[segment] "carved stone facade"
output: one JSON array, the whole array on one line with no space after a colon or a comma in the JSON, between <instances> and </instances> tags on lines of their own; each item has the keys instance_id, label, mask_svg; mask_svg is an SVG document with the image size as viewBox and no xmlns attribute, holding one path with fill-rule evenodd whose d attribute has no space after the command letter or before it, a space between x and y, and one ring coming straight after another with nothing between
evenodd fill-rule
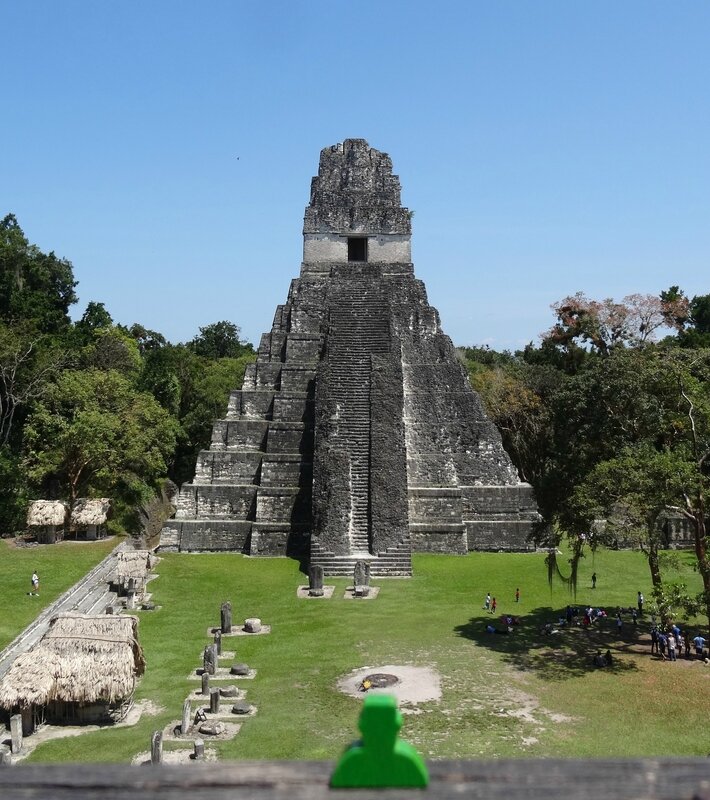
<instances>
[{"instance_id":1,"label":"carved stone facade","mask_svg":"<svg viewBox=\"0 0 710 800\"><path fill-rule=\"evenodd\" d=\"M200 454L193 483L181 487L176 517L163 530L160 548L185 551L234 550L257 555L307 556L329 574L351 574L356 561L370 560L372 575L411 575L411 551L465 553L471 550L528 550L527 534L538 517L531 487L519 479L494 425L487 419L433 307L428 304L424 284L413 276L410 213L401 206L399 179L393 174L390 157L356 138L323 150L304 219L304 255L299 278L292 281L286 304L277 308L271 331L262 336L256 363L248 368L242 389L232 393L225 419L215 422L211 448Z\"/></svg>"}]
</instances>

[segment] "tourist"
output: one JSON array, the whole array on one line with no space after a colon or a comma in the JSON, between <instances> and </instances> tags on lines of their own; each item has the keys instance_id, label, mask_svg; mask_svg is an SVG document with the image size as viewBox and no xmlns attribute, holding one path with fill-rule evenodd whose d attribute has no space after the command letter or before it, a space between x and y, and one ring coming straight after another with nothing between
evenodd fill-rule
<instances>
[{"instance_id":1,"label":"tourist","mask_svg":"<svg viewBox=\"0 0 710 800\"><path fill-rule=\"evenodd\" d=\"M515 602L518 603L519 603L520 599L520 589L518 588L516 588L515 595Z\"/></svg>"},{"instance_id":2,"label":"tourist","mask_svg":"<svg viewBox=\"0 0 710 800\"><path fill-rule=\"evenodd\" d=\"M637 591L637 598L638 612L639 616L643 616L643 611L644 597L641 591Z\"/></svg>"},{"instance_id":3,"label":"tourist","mask_svg":"<svg viewBox=\"0 0 710 800\"><path fill-rule=\"evenodd\" d=\"M31 579L31 583L32 589L29 594L31 595L38 596L39 594L39 577L35 569L32 575Z\"/></svg>"},{"instance_id":4,"label":"tourist","mask_svg":"<svg viewBox=\"0 0 710 800\"><path fill-rule=\"evenodd\" d=\"M636 609L632 609L632 621L634 626L638 625L637 624L637 617L638 615Z\"/></svg>"},{"instance_id":5,"label":"tourist","mask_svg":"<svg viewBox=\"0 0 710 800\"><path fill-rule=\"evenodd\" d=\"M666 660L666 656L667 636L664 632L660 631L658 633L658 643L659 653L662 660Z\"/></svg>"},{"instance_id":6,"label":"tourist","mask_svg":"<svg viewBox=\"0 0 710 800\"><path fill-rule=\"evenodd\" d=\"M677 642L676 638L672 632L667 635L667 642L668 654L671 661L674 662L676 661L676 650Z\"/></svg>"},{"instance_id":7,"label":"tourist","mask_svg":"<svg viewBox=\"0 0 710 800\"><path fill-rule=\"evenodd\" d=\"M611 667L613 662L612 654L608 648L604 656L605 661L607 666Z\"/></svg>"},{"instance_id":8,"label":"tourist","mask_svg":"<svg viewBox=\"0 0 710 800\"><path fill-rule=\"evenodd\" d=\"M599 649L593 659L594 666L599 667L606 667L606 662L600 650Z\"/></svg>"},{"instance_id":9,"label":"tourist","mask_svg":"<svg viewBox=\"0 0 710 800\"><path fill-rule=\"evenodd\" d=\"M656 625L653 625L651 629L651 654L658 653L659 651L659 640L658 629Z\"/></svg>"},{"instance_id":10,"label":"tourist","mask_svg":"<svg viewBox=\"0 0 710 800\"><path fill-rule=\"evenodd\" d=\"M616 623L617 631L619 635L621 635L622 625L623 625L620 612L617 613Z\"/></svg>"},{"instance_id":11,"label":"tourist","mask_svg":"<svg viewBox=\"0 0 710 800\"><path fill-rule=\"evenodd\" d=\"M703 650L705 646L706 641L704 637L699 634L692 640L695 646L695 651L698 658L702 659L703 655Z\"/></svg>"},{"instance_id":12,"label":"tourist","mask_svg":"<svg viewBox=\"0 0 710 800\"><path fill-rule=\"evenodd\" d=\"M690 634L688 629L686 629L684 636L685 658L687 659L691 659L691 643Z\"/></svg>"},{"instance_id":13,"label":"tourist","mask_svg":"<svg viewBox=\"0 0 710 800\"><path fill-rule=\"evenodd\" d=\"M491 613L495 614L497 606L497 602L495 597L492 598L491 607Z\"/></svg>"},{"instance_id":14,"label":"tourist","mask_svg":"<svg viewBox=\"0 0 710 800\"><path fill-rule=\"evenodd\" d=\"M491 597L490 593L487 593L484 603L484 607L486 611L490 610L491 601Z\"/></svg>"},{"instance_id":15,"label":"tourist","mask_svg":"<svg viewBox=\"0 0 710 800\"><path fill-rule=\"evenodd\" d=\"M592 589L594 589L596 588L597 576L596 572L594 572L591 577L592 585Z\"/></svg>"}]
</instances>

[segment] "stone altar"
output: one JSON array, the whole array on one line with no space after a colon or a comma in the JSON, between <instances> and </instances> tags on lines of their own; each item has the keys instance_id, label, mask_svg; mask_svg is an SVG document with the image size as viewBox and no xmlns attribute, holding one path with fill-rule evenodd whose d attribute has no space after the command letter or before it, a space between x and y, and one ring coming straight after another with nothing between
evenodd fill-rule
<instances>
[{"instance_id":1,"label":"stone altar","mask_svg":"<svg viewBox=\"0 0 710 800\"><path fill-rule=\"evenodd\" d=\"M162 530L160 549L181 551L239 551L255 555L286 555L305 558L329 575L352 575L355 562L368 560L372 575L411 575L411 551L465 553L471 550L529 550L528 536L538 516L531 486L521 481L468 379L411 263L411 213L400 203L400 185L389 156L370 147L364 139L350 139L321 151L318 175L312 179L310 202L305 211L301 276L292 281L286 304L277 307L271 331L262 336L256 362L248 367L241 390L232 391L225 418L215 422L210 449L200 452L193 482L181 486L176 515Z\"/></svg>"}]
</instances>

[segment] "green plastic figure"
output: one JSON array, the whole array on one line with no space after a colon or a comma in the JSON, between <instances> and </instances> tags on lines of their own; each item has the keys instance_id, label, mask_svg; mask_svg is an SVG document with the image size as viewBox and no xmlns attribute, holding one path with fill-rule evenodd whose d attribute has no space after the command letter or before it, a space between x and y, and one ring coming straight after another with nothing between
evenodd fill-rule
<instances>
[{"instance_id":1,"label":"green plastic figure","mask_svg":"<svg viewBox=\"0 0 710 800\"><path fill-rule=\"evenodd\" d=\"M428 783L428 773L424 762L413 746L397 738L402 724L402 716L392 695L376 694L366 696L358 725L363 737L348 747L339 762L331 778L330 786L334 788L347 788L426 787Z\"/></svg>"}]
</instances>

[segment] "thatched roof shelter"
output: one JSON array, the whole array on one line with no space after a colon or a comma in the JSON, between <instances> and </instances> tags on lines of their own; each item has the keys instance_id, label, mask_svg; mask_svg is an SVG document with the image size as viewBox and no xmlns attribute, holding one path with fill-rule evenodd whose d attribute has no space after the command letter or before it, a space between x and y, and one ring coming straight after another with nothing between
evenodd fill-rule
<instances>
[{"instance_id":1,"label":"thatched roof shelter","mask_svg":"<svg viewBox=\"0 0 710 800\"><path fill-rule=\"evenodd\" d=\"M107 520L111 506L111 500L108 498L91 499L87 498L80 498L75 501L72 508L70 524L72 529L90 526L97 526L104 525Z\"/></svg>"},{"instance_id":2,"label":"thatched roof shelter","mask_svg":"<svg viewBox=\"0 0 710 800\"><path fill-rule=\"evenodd\" d=\"M133 578L138 586L145 584L148 573L153 566L155 557L150 551L140 550L134 551L119 551L117 555L117 561L116 582L119 586L124 587L128 585L129 579Z\"/></svg>"},{"instance_id":3,"label":"thatched roof shelter","mask_svg":"<svg viewBox=\"0 0 710 800\"><path fill-rule=\"evenodd\" d=\"M107 615L95 616L72 613L61 613L51 620L49 629L43 637L31 650L18 656L0 683L0 707L10 710L18 706L45 705L52 701L87 703L105 702L114 703L132 695L137 677L143 674L146 665L138 639L138 621L136 617Z\"/></svg>"},{"instance_id":4,"label":"thatched roof shelter","mask_svg":"<svg viewBox=\"0 0 710 800\"><path fill-rule=\"evenodd\" d=\"M27 514L27 527L63 526L67 517L68 509L68 505L63 501L35 500L29 507Z\"/></svg>"}]
</instances>

